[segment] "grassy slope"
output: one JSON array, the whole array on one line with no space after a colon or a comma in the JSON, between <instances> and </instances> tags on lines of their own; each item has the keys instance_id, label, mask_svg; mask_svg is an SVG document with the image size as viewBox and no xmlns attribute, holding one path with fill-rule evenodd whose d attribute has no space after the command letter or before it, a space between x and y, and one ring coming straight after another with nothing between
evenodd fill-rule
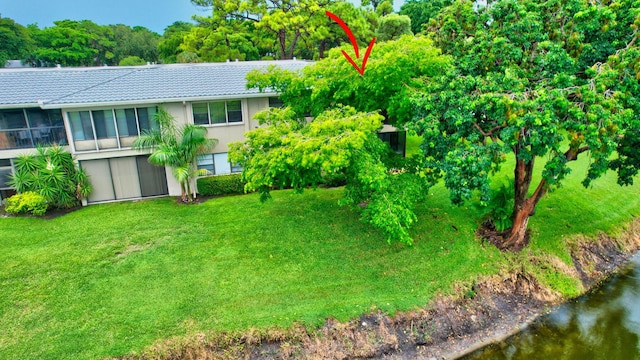
<instances>
[{"instance_id":1,"label":"grassy slope","mask_svg":"<svg viewBox=\"0 0 640 360\"><path fill-rule=\"evenodd\" d=\"M528 255L550 253L569 261L562 238L580 232L595 234L599 229L613 231L640 213L640 186L619 188L612 175L598 181L592 189L584 190L579 185L586 163L580 162L566 185L542 200L537 215L529 222L534 235L530 248L520 255L503 255L491 247L482 247L472 234L480 221L474 207L452 207L442 185L433 188L427 202L419 208L420 222L414 227L415 247L388 244L376 230L358 221L358 214L336 205L342 190L319 190L296 195L289 191L274 192L274 200L261 205L256 195L221 198L190 206L176 206L172 199L95 205L53 220L0 218L0 330L0 358L95 358L137 351L162 339L202 330L240 330L248 328L286 327L294 321L317 326L330 316L345 320L376 308L391 312L423 306L438 293L449 292L454 281L471 281L479 275L496 273L510 261L525 263ZM579 291L575 281L546 270L533 269L545 281L568 296Z\"/></svg>"}]
</instances>

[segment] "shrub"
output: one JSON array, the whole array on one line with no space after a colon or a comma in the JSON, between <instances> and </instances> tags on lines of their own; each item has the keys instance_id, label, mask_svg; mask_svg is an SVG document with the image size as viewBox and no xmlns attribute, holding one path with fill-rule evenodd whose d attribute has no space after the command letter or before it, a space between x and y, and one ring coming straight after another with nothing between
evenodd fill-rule
<instances>
[{"instance_id":1,"label":"shrub","mask_svg":"<svg viewBox=\"0 0 640 360\"><path fill-rule=\"evenodd\" d=\"M137 56L128 56L123 59L119 62L119 66L129 66L146 65L147 63L145 60Z\"/></svg>"},{"instance_id":2,"label":"shrub","mask_svg":"<svg viewBox=\"0 0 640 360\"><path fill-rule=\"evenodd\" d=\"M232 174L228 175L221 175L199 178L197 181L198 193L205 196L233 194L240 194L244 193L244 182L242 181L241 174Z\"/></svg>"},{"instance_id":3,"label":"shrub","mask_svg":"<svg viewBox=\"0 0 640 360\"><path fill-rule=\"evenodd\" d=\"M514 181L511 180L506 183L502 183L498 189L492 190L491 199L488 205L488 210L490 218L492 219L498 231L504 231L512 226L513 205L514 191Z\"/></svg>"},{"instance_id":4,"label":"shrub","mask_svg":"<svg viewBox=\"0 0 640 360\"><path fill-rule=\"evenodd\" d=\"M9 197L6 201L5 212L12 214L25 214L29 213L37 216L41 216L45 214L48 208L48 204L45 197L35 192L29 191Z\"/></svg>"},{"instance_id":5,"label":"shrub","mask_svg":"<svg viewBox=\"0 0 640 360\"><path fill-rule=\"evenodd\" d=\"M59 145L50 147L39 147L34 154L20 155L15 161L15 173L9 176L9 183L18 193L35 192L43 196L51 207L68 208L79 205L83 197L87 197L92 190L87 174L75 163L71 154Z\"/></svg>"}]
</instances>

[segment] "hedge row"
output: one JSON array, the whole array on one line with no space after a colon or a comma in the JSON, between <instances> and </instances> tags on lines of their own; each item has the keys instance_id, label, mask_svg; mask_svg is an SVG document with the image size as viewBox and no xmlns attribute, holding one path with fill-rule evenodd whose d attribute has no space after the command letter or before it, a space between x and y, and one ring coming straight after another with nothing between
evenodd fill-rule
<instances>
[{"instance_id":1,"label":"hedge row","mask_svg":"<svg viewBox=\"0 0 640 360\"><path fill-rule=\"evenodd\" d=\"M244 183L241 178L241 174L237 174L223 175L204 177L197 179L198 194L205 196L219 195L236 194L244 194Z\"/></svg>"}]
</instances>

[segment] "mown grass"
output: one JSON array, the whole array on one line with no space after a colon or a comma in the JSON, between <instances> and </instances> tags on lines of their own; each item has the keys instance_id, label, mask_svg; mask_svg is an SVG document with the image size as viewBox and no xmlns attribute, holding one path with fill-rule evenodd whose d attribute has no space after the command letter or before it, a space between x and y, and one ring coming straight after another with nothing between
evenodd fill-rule
<instances>
[{"instance_id":1,"label":"mown grass","mask_svg":"<svg viewBox=\"0 0 640 360\"><path fill-rule=\"evenodd\" d=\"M533 236L531 246L521 255L505 255L477 240L473 233L482 220L478 210L471 206L453 207L442 184L432 188L427 201L418 208L419 222L413 229L414 247L388 243L379 232L358 220L358 213L337 205L342 189L324 189L297 195L288 190L273 192L273 201L261 204L256 194L213 199L198 205L182 206L169 199L94 205L53 220L26 218L0 218L0 342L0 358L15 359L103 358L138 351L163 339L201 331L223 331L290 326L294 322L316 327L330 316L344 321L376 309L391 313L427 305L436 295L450 292L455 282L469 283L483 275L495 274L517 262L525 263L529 254L552 254L568 262L568 254L563 239L578 233L614 232L640 213L640 186L618 188L613 175L600 179L589 190L581 187L586 161L574 163L574 172L563 187L544 198L530 224ZM568 296L580 290L573 280L547 269L533 269L543 281Z\"/></svg>"}]
</instances>

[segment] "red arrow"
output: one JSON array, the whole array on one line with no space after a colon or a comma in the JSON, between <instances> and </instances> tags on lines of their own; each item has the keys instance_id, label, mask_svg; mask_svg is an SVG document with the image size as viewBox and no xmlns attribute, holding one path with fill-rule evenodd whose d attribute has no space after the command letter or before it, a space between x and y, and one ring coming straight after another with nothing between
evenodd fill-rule
<instances>
[{"instance_id":1,"label":"red arrow","mask_svg":"<svg viewBox=\"0 0 640 360\"><path fill-rule=\"evenodd\" d=\"M326 10L326 15L336 22L345 32L349 38L352 45L355 51L356 59L359 59L359 50L357 42L352 32L348 26L339 17L332 13ZM345 57L360 74L364 76L364 73L367 61L375 42L376 38L374 37L367 48L362 64L362 68L358 67L353 59L343 50L341 51Z\"/></svg>"}]
</instances>

